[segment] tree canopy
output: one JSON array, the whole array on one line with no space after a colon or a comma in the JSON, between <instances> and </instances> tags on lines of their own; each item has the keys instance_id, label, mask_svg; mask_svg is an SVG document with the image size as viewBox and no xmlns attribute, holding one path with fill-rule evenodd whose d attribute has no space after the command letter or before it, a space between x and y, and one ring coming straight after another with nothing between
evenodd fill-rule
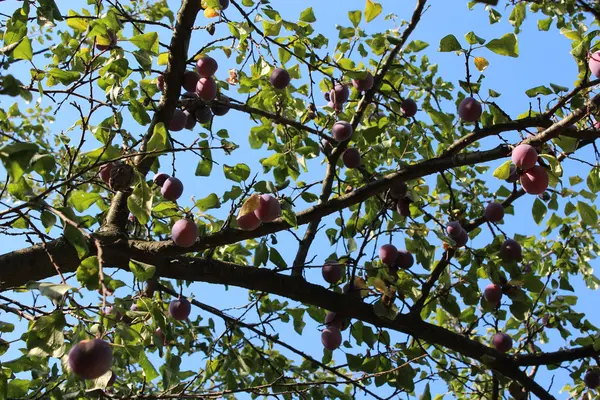
<instances>
[{"instance_id":1,"label":"tree canopy","mask_svg":"<svg viewBox=\"0 0 600 400\"><path fill-rule=\"evenodd\" d=\"M588 0L455 1L460 6L488 13L490 26L508 21L506 34L470 31L462 37L450 34L431 44L419 39L417 26L428 26L427 12L439 2L420 0L393 6L408 10L404 19L374 0L335 19L337 38L319 32L319 16L308 0L300 15L290 16L284 0L106 0L71 2L28 0L3 4L0 14L3 70L0 75L0 234L8 247L21 246L0 256L0 399L202 399L208 398L347 399L358 398L555 399L563 392L571 398L596 398L600 384L600 331L579 310L579 289L597 290L600 282L591 267L599 252L597 194L600 189L599 116L600 53L597 39L600 6ZM502 87L489 86L485 73L492 57L518 58L520 32L526 20L548 35L559 32L573 43L570 56L579 69L569 88L550 81L518 95L518 114L508 113ZM450 79L423 51L430 46L464 60L462 79ZM553 385L555 375L568 384ZM537 226L519 223L531 217Z\"/></svg>"}]
</instances>

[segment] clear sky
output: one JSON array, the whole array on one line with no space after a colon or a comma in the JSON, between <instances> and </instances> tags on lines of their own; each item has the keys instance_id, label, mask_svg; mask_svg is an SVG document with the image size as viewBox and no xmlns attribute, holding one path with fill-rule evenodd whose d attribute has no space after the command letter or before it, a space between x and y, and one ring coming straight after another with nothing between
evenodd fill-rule
<instances>
[{"instance_id":1,"label":"clear sky","mask_svg":"<svg viewBox=\"0 0 600 400\"><path fill-rule=\"evenodd\" d=\"M572 88L577 74L577 67L570 53L570 41L553 29L549 32L539 32L536 25L538 16L530 14L519 35L519 58L502 57L483 49L477 54L488 59L490 65L485 72L486 79L481 92L486 94L488 87L502 93L497 103L514 118L528 109L530 100L523 92L527 89L552 82ZM469 12L466 1L433 0L411 38L429 43L429 47L422 52L439 65L440 76L458 86L458 80L465 77L464 57L449 53L436 52L440 39L451 32L464 44L464 34L471 31L489 40L513 31L506 14L499 23L489 26L487 13L480 4ZM347 11L364 9L364 0L331 0L317 1L295 0L272 0L271 5L280 12L285 19L295 20L304 8L311 6L317 18L314 29L330 39L330 50L335 46L337 34L336 25L349 26ZM232 111L225 117L216 120L214 130L228 129L231 140L241 146L232 156L216 155L216 162L232 165L238 162L249 164L253 174L263 172L258 160L266 154L264 150L250 151L247 136L253 124L247 115ZM186 186L181 205L192 205L191 197L202 198L213 192L218 194L230 189L231 181L224 180L220 165L216 166L210 178L194 177L197 156L178 153L176 162L177 175ZM222 287L201 283L186 289L184 293L194 295L198 300L222 309L246 304L248 297L246 291L232 288L226 293ZM322 356L320 333L316 324L308 320L302 336L297 335L290 324L277 324L276 328L283 338L318 359ZM505 232L532 235L541 231L531 217L532 195L518 200L515 216L506 216L503 228ZM383 19L383 14L394 13L405 19L413 12L414 1L380 0L384 13L366 26L362 20L361 25L368 32L381 31L392 26L392 21ZM580 299L577 309L585 313L592 323L600 324L600 319L593 310L597 294L587 291L581 282L575 282L576 292ZM298 245L289 233L284 232L278 235L278 249L290 265ZM324 235L320 235L312 247L309 258L316 256L314 264L319 264L333 251ZM65 107L58 116L52 130L56 132L69 127L77 117L73 109ZM318 158L308 162L309 173L300 178L307 182L322 178L324 169ZM2 253L27 246L20 237L3 237ZM217 52L211 55L218 59L220 67L217 77L224 80L227 69L235 67L235 63ZM557 373L552 392L557 398L566 399L566 395L558 393L558 388L571 380L563 373ZM579 174L585 177L589 171L572 162L565 162L566 176ZM347 362L343 353L360 354L361 348L335 350L335 360L340 364ZM186 144L199 137L194 132L182 131L174 135ZM313 283L324 284L318 269L307 271L307 279ZM469 245L476 247L490 242L489 233L484 233ZM547 349L556 349L567 344L557 335L551 335L553 341ZM197 35L190 46L190 52L201 46L208 36ZM190 359L185 362L191 368L204 366L204 361ZM135 121L126 121L126 128L141 134L144 130L135 127ZM540 384L547 386L550 381L550 374L538 374ZM494 164L486 176L490 185L496 186L500 184L491 174ZM227 14L230 19L240 19L235 10L231 6ZM432 393L444 394L444 387L432 386ZM9 359L17 355L13 347L2 359ZM14 8L15 1L4 2L2 7ZM324 106L327 102L321 97L317 97L317 106ZM2 107L8 107L10 99L0 98ZM509 133L504 137L517 141L517 133ZM229 209L228 204L216 213L223 216ZM217 28L217 35L223 35L226 27L222 25ZM170 165L170 156L163 156L163 165ZM403 247L403 238L399 235L394 242ZM64 14L68 4L57 2ZM243 100L243 96L230 92L231 97ZM392 335L396 340L404 340L403 335ZM175 10L179 1L169 1ZM485 141L483 147L495 145L490 141ZM169 41L162 31L161 42ZM447 110L454 112L452 104L447 103ZM5 337L8 341L17 336L13 334ZM416 118L425 117L421 111ZM6 317L10 321L14 321L11 315ZM301 227L297 234L304 233ZM268 175L262 179L273 179ZM295 65L293 59L288 65ZM345 330L344 339L349 335Z\"/></svg>"}]
</instances>

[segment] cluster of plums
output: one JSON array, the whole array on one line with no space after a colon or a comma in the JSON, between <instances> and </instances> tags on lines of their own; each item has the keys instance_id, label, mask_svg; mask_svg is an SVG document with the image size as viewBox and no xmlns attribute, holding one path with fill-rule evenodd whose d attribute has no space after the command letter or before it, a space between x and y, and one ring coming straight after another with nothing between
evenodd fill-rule
<instances>
[{"instance_id":1,"label":"cluster of plums","mask_svg":"<svg viewBox=\"0 0 600 400\"><path fill-rule=\"evenodd\" d=\"M171 230L171 237L173 241L177 246L185 248L190 247L195 243L198 237L198 228L194 221L188 218L184 218L175 222ZM165 173L162 172L155 175L153 179L154 183L161 188L161 194L166 200L175 201L183 194L183 184L178 178L172 177Z\"/></svg>"},{"instance_id":2,"label":"cluster of plums","mask_svg":"<svg viewBox=\"0 0 600 400\"><path fill-rule=\"evenodd\" d=\"M549 177L547 169L536 164L538 159L538 152L534 147L528 144L520 144L513 149L511 158L514 165L511 165L511 171L507 182L514 182L519 180L526 193L537 195L543 194L548 187L549 181Z\"/></svg>"},{"instance_id":3,"label":"cluster of plums","mask_svg":"<svg viewBox=\"0 0 600 400\"><path fill-rule=\"evenodd\" d=\"M259 195L259 203L258 208L252 212L247 213L243 215L239 215L236 219L239 228L243 230L250 231L254 230L259 227L262 222L272 222L280 216L281 212L281 206L278 200L274 197L268 194Z\"/></svg>"},{"instance_id":4,"label":"cluster of plums","mask_svg":"<svg viewBox=\"0 0 600 400\"><path fill-rule=\"evenodd\" d=\"M229 110L228 104L214 104L210 106L208 104L217 98L218 90L216 81L213 77L218 69L218 64L216 60L209 56L203 56L197 60L196 64L195 71L188 70L184 72L182 86L185 91L181 98L190 99L196 99L200 100L182 109L178 108L174 111L173 115L168 125L169 131L180 131L185 128L190 130L194 128L197 122L204 123L209 123L214 115L221 116L226 114ZM164 75L160 74L157 79L157 86L160 91L164 91ZM220 100L226 100L224 97Z\"/></svg>"},{"instance_id":5,"label":"cluster of plums","mask_svg":"<svg viewBox=\"0 0 600 400\"><path fill-rule=\"evenodd\" d=\"M408 195L408 187L405 182L401 181L394 185L388 192L388 197L392 199L395 203L396 210L401 216L406 217L410 217L410 204L412 200Z\"/></svg>"}]
</instances>

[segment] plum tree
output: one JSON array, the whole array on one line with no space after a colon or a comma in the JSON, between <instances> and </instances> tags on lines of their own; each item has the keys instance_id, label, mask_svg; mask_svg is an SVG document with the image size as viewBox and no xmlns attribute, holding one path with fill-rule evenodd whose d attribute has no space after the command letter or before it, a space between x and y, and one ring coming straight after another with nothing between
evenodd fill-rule
<instances>
[{"instance_id":1,"label":"plum tree","mask_svg":"<svg viewBox=\"0 0 600 400\"><path fill-rule=\"evenodd\" d=\"M371 73L367 71L366 74L365 78L361 79L352 79L352 83L355 89L360 92L365 92L369 90L373 87L374 82L374 78L372 74Z\"/></svg>"},{"instance_id":2,"label":"plum tree","mask_svg":"<svg viewBox=\"0 0 600 400\"><path fill-rule=\"evenodd\" d=\"M361 155L358 149L354 148L347 148L342 155L342 160L344 165L348 168L357 168L360 166L361 162Z\"/></svg>"},{"instance_id":3,"label":"plum tree","mask_svg":"<svg viewBox=\"0 0 600 400\"><path fill-rule=\"evenodd\" d=\"M596 52L590 55L588 61L588 66L590 70L590 71L596 78L600 78L600 51L596 51Z\"/></svg>"},{"instance_id":4,"label":"plum tree","mask_svg":"<svg viewBox=\"0 0 600 400\"><path fill-rule=\"evenodd\" d=\"M335 350L341 345L342 341L342 336L341 332L339 328L335 326L329 326L322 331L321 338L322 343L325 348L331 351Z\"/></svg>"},{"instance_id":5,"label":"plum tree","mask_svg":"<svg viewBox=\"0 0 600 400\"><path fill-rule=\"evenodd\" d=\"M177 221L173 226L171 232L171 237L173 241L177 246L185 248L193 246L196 241L198 237L198 228L196 224L192 220L185 218Z\"/></svg>"},{"instance_id":6,"label":"plum tree","mask_svg":"<svg viewBox=\"0 0 600 400\"><path fill-rule=\"evenodd\" d=\"M114 400L235 396L337 398L440 397L473 400L484 398L580 398L599 389L585 388L585 372L597 368L599 353L590 332L598 331L598 319L582 304L597 293L593 268L597 260L599 169L597 157L600 94L600 37L595 35L593 0L435 2L431 0L306 3L301 9L286 2L209 0L64 2L2 1L2 71L0 78L0 234L6 246L0 257L0 398L108 397ZM107 372L90 383L70 371L80 341L95 337L108 343L115 359ZM491 341L495 332L504 332L516 343L509 357L500 356ZM550 63L544 46L528 46L538 23L536 38L575 51L553 51ZM326 346L341 352L310 348L305 340L325 330ZM187 317L171 317L171 300L179 298ZM537 71L536 79L514 79L515 71ZM568 80L555 79L569 62L574 67ZM474 22L476 34L462 32L461 21ZM434 28L436 14L449 17Z\"/></svg>"},{"instance_id":7,"label":"plum tree","mask_svg":"<svg viewBox=\"0 0 600 400\"><path fill-rule=\"evenodd\" d=\"M408 99L404 99L401 103L401 110L404 116L408 118L410 118L415 116L417 112L417 105L415 101L413 99L407 98Z\"/></svg>"},{"instance_id":8,"label":"plum tree","mask_svg":"<svg viewBox=\"0 0 600 400\"><path fill-rule=\"evenodd\" d=\"M199 98L205 101L211 101L215 99L217 95L217 85L215 80L211 77L203 77L198 80L195 90Z\"/></svg>"},{"instance_id":9,"label":"plum tree","mask_svg":"<svg viewBox=\"0 0 600 400\"><path fill-rule=\"evenodd\" d=\"M499 254L500 258L506 261L520 261L522 257L522 249L520 244L516 240L512 239L507 239L502 243Z\"/></svg>"},{"instance_id":10,"label":"plum tree","mask_svg":"<svg viewBox=\"0 0 600 400\"><path fill-rule=\"evenodd\" d=\"M523 170L528 170L532 168L536 165L538 156L536 149L532 146L528 144L519 144L512 152L512 160L515 166Z\"/></svg>"},{"instance_id":11,"label":"plum tree","mask_svg":"<svg viewBox=\"0 0 600 400\"><path fill-rule=\"evenodd\" d=\"M588 388L593 389L600 387L600 370L596 369L590 369L588 370L587 370L584 376L584 383Z\"/></svg>"},{"instance_id":12,"label":"plum tree","mask_svg":"<svg viewBox=\"0 0 600 400\"><path fill-rule=\"evenodd\" d=\"M534 166L534 167L524 172L520 177L520 182L524 190L529 194L538 195L544 192L548 188L549 182L549 177L546 168L539 166Z\"/></svg>"},{"instance_id":13,"label":"plum tree","mask_svg":"<svg viewBox=\"0 0 600 400\"><path fill-rule=\"evenodd\" d=\"M218 69L218 65L217 61L213 58L205 55L199 58L196 62L196 70L198 74L201 78L211 78L216 73Z\"/></svg>"},{"instance_id":14,"label":"plum tree","mask_svg":"<svg viewBox=\"0 0 600 400\"><path fill-rule=\"evenodd\" d=\"M195 71L188 71L190 70L184 72L182 87L188 92L194 92L196 89L197 84L199 79L200 79L200 75Z\"/></svg>"},{"instance_id":15,"label":"plum tree","mask_svg":"<svg viewBox=\"0 0 600 400\"><path fill-rule=\"evenodd\" d=\"M280 216L281 212L281 206L278 200L272 196L268 194L264 194L259 197L259 206L254 212L257 218L262 222L272 222Z\"/></svg>"},{"instance_id":16,"label":"plum tree","mask_svg":"<svg viewBox=\"0 0 600 400\"><path fill-rule=\"evenodd\" d=\"M499 285L491 283L484 290L483 295L484 299L489 303L493 305L499 305L502 297L502 289Z\"/></svg>"},{"instance_id":17,"label":"plum tree","mask_svg":"<svg viewBox=\"0 0 600 400\"><path fill-rule=\"evenodd\" d=\"M161 187L161 194L166 200L175 201L180 198L183 192L183 184L178 178L174 177L168 177L163 183Z\"/></svg>"},{"instance_id":18,"label":"plum tree","mask_svg":"<svg viewBox=\"0 0 600 400\"><path fill-rule=\"evenodd\" d=\"M336 83L333 88L330 92L330 98L333 103L340 105L348 101L350 93L348 88L349 87L342 83Z\"/></svg>"},{"instance_id":19,"label":"plum tree","mask_svg":"<svg viewBox=\"0 0 600 400\"><path fill-rule=\"evenodd\" d=\"M482 106L477 100L472 97L466 97L460 102L458 112L460 117L463 121L470 122L474 122L478 121L481 116L482 112Z\"/></svg>"},{"instance_id":20,"label":"plum tree","mask_svg":"<svg viewBox=\"0 0 600 400\"><path fill-rule=\"evenodd\" d=\"M186 127L187 123L187 116L183 110L179 109L175 109L175 110L171 119L169 123L168 127L170 131L180 131L184 129Z\"/></svg>"},{"instance_id":21,"label":"plum tree","mask_svg":"<svg viewBox=\"0 0 600 400\"><path fill-rule=\"evenodd\" d=\"M499 333L494 334L492 338L492 345L498 352L505 353L512 349L513 341L511 337L507 333L501 332L497 332Z\"/></svg>"},{"instance_id":22,"label":"plum tree","mask_svg":"<svg viewBox=\"0 0 600 400\"><path fill-rule=\"evenodd\" d=\"M270 76L270 81L272 86L277 89L282 90L286 88L291 82L291 77L288 71L282 68L274 68Z\"/></svg>"},{"instance_id":23,"label":"plum tree","mask_svg":"<svg viewBox=\"0 0 600 400\"><path fill-rule=\"evenodd\" d=\"M343 142L347 140L352 136L353 132L352 125L345 121L337 121L333 126L332 130L332 134L333 138L339 142Z\"/></svg>"},{"instance_id":24,"label":"plum tree","mask_svg":"<svg viewBox=\"0 0 600 400\"><path fill-rule=\"evenodd\" d=\"M485 218L489 221L494 223L501 221L504 217L504 208L501 203L494 202L490 202L486 207L484 214Z\"/></svg>"},{"instance_id":25,"label":"plum tree","mask_svg":"<svg viewBox=\"0 0 600 400\"><path fill-rule=\"evenodd\" d=\"M390 266L394 265L398 256L398 251L396 247L394 245L390 244L385 244L380 247L379 252L379 256L382 262L387 265Z\"/></svg>"},{"instance_id":26,"label":"plum tree","mask_svg":"<svg viewBox=\"0 0 600 400\"><path fill-rule=\"evenodd\" d=\"M83 340L73 346L69 352L68 357L69 366L72 372L83 379L95 379L107 373L111 368L113 361L113 354L110 345L105 341L101 339L91 339L87 340Z\"/></svg>"},{"instance_id":27,"label":"plum tree","mask_svg":"<svg viewBox=\"0 0 600 400\"><path fill-rule=\"evenodd\" d=\"M337 284L343 276L344 272L344 266L340 263L334 262L332 263L326 263L322 268L322 275L325 281L331 284Z\"/></svg>"},{"instance_id":28,"label":"plum tree","mask_svg":"<svg viewBox=\"0 0 600 400\"><path fill-rule=\"evenodd\" d=\"M186 320L189 316L191 312L191 303L185 298L180 297L180 298L172 300L169 305L169 313L172 318L179 321Z\"/></svg>"},{"instance_id":29,"label":"plum tree","mask_svg":"<svg viewBox=\"0 0 600 400\"><path fill-rule=\"evenodd\" d=\"M162 187L165 182L170 176L167 174L163 172L159 172L154 176L153 181L154 184L160 187Z\"/></svg>"}]
</instances>

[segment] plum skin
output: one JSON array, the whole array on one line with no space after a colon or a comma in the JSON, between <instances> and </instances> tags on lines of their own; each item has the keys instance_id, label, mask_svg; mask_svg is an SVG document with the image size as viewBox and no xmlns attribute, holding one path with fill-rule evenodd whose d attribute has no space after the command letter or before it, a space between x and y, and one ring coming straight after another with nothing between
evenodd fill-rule
<instances>
[{"instance_id":1,"label":"plum skin","mask_svg":"<svg viewBox=\"0 0 600 400\"><path fill-rule=\"evenodd\" d=\"M597 51L591 55L588 61L588 65L590 70L592 74L598 78L600 78L600 51Z\"/></svg>"},{"instance_id":2,"label":"plum skin","mask_svg":"<svg viewBox=\"0 0 600 400\"><path fill-rule=\"evenodd\" d=\"M198 229L196 224L192 220L188 219L181 219L176 222L173 226L171 232L171 236L173 241L177 246L186 248L193 246L196 241L198 237Z\"/></svg>"},{"instance_id":3,"label":"plum skin","mask_svg":"<svg viewBox=\"0 0 600 400\"><path fill-rule=\"evenodd\" d=\"M100 169L99 174L99 175L102 180L108 185L109 185L110 174L113 166L113 164L111 163L103 165Z\"/></svg>"},{"instance_id":4,"label":"plum skin","mask_svg":"<svg viewBox=\"0 0 600 400\"><path fill-rule=\"evenodd\" d=\"M409 118L414 116L415 114L416 116L417 109L417 105L415 101L409 98L405 99L401 102L401 109L405 117Z\"/></svg>"},{"instance_id":5,"label":"plum skin","mask_svg":"<svg viewBox=\"0 0 600 400\"><path fill-rule=\"evenodd\" d=\"M395 262L395 266L401 269L410 269L414 264L414 256L409 251L402 249L397 251L397 256Z\"/></svg>"},{"instance_id":6,"label":"plum skin","mask_svg":"<svg viewBox=\"0 0 600 400\"><path fill-rule=\"evenodd\" d=\"M350 93L348 88L346 85L339 83L338 82L330 92L330 97L331 101L335 104L340 104L340 105L344 103L349 99L349 95Z\"/></svg>"},{"instance_id":7,"label":"plum skin","mask_svg":"<svg viewBox=\"0 0 600 400\"><path fill-rule=\"evenodd\" d=\"M520 245L516 240L512 239L506 239L501 246L500 252L499 254L501 259L505 261L511 261L509 260L518 261L522 258L522 249Z\"/></svg>"},{"instance_id":8,"label":"plum skin","mask_svg":"<svg viewBox=\"0 0 600 400\"><path fill-rule=\"evenodd\" d=\"M370 90L373 86L374 82L374 78L372 74L371 73L367 71L367 76L363 79L354 79L353 78L352 83L355 89L360 92L364 92Z\"/></svg>"},{"instance_id":9,"label":"plum skin","mask_svg":"<svg viewBox=\"0 0 600 400\"><path fill-rule=\"evenodd\" d=\"M338 121L333 125L332 132L334 139L338 141L338 142L342 142L348 140L352 136L353 132L352 125L345 121Z\"/></svg>"},{"instance_id":10,"label":"plum skin","mask_svg":"<svg viewBox=\"0 0 600 400\"><path fill-rule=\"evenodd\" d=\"M450 238L455 239L459 237L463 229L461 224L457 221L453 221L449 222L446 228L447 233Z\"/></svg>"},{"instance_id":11,"label":"plum skin","mask_svg":"<svg viewBox=\"0 0 600 400\"><path fill-rule=\"evenodd\" d=\"M324 347L329 350L332 351L336 349L341 345L342 341L342 337L340 329L336 327L331 325L322 331L321 340Z\"/></svg>"},{"instance_id":12,"label":"plum skin","mask_svg":"<svg viewBox=\"0 0 600 400\"><path fill-rule=\"evenodd\" d=\"M195 90L197 83L200 78L200 75L195 71L189 71L189 70L184 72L182 86L187 92L192 92Z\"/></svg>"},{"instance_id":13,"label":"plum skin","mask_svg":"<svg viewBox=\"0 0 600 400\"><path fill-rule=\"evenodd\" d=\"M461 119L467 122L476 122L481 117L482 111L482 106L477 100L472 97L466 97L460 103L458 112Z\"/></svg>"},{"instance_id":14,"label":"plum skin","mask_svg":"<svg viewBox=\"0 0 600 400\"><path fill-rule=\"evenodd\" d=\"M457 249L458 248L465 246L467 243L469 238L466 230L462 229L460 232L459 236L455 239Z\"/></svg>"},{"instance_id":15,"label":"plum skin","mask_svg":"<svg viewBox=\"0 0 600 400\"><path fill-rule=\"evenodd\" d=\"M171 201L175 201L182 195L183 191L183 184L178 178L174 177L169 177L162 183L161 193L163 197L167 200Z\"/></svg>"},{"instance_id":16,"label":"plum skin","mask_svg":"<svg viewBox=\"0 0 600 400\"><path fill-rule=\"evenodd\" d=\"M494 202L490 202L486 207L484 214L485 218L489 221L492 222L498 222L502 220L504 216L504 208L500 203Z\"/></svg>"},{"instance_id":17,"label":"plum skin","mask_svg":"<svg viewBox=\"0 0 600 400\"><path fill-rule=\"evenodd\" d=\"M385 244L380 247L379 252L379 256L382 262L386 265L391 266L395 263L398 256L398 251L396 247L394 245L390 244Z\"/></svg>"},{"instance_id":18,"label":"plum skin","mask_svg":"<svg viewBox=\"0 0 600 400\"><path fill-rule=\"evenodd\" d=\"M186 320L190 314L191 310L191 303L187 299L183 298L179 298L171 301L169 305L169 313L174 319L179 321Z\"/></svg>"},{"instance_id":19,"label":"plum skin","mask_svg":"<svg viewBox=\"0 0 600 400\"><path fill-rule=\"evenodd\" d=\"M192 113L187 110L184 111L184 112L186 116L186 122L185 129L192 130L193 130L196 124L196 118L193 113Z\"/></svg>"},{"instance_id":20,"label":"plum skin","mask_svg":"<svg viewBox=\"0 0 600 400\"><path fill-rule=\"evenodd\" d=\"M196 65L196 70L198 74L199 74L201 78L207 78L211 77L215 74L218 69L218 64L216 60L209 56L204 56L197 60Z\"/></svg>"},{"instance_id":21,"label":"plum skin","mask_svg":"<svg viewBox=\"0 0 600 400\"><path fill-rule=\"evenodd\" d=\"M72 347L68 356L69 365L73 373L84 379L95 379L103 375L111 369L113 358L111 346L106 341L99 339L92 339L90 340L83 340Z\"/></svg>"},{"instance_id":22,"label":"plum skin","mask_svg":"<svg viewBox=\"0 0 600 400\"><path fill-rule=\"evenodd\" d=\"M528 170L532 168L536 165L538 156L536 149L532 146L528 144L520 144L513 149L511 157L513 162L516 166L522 170Z\"/></svg>"},{"instance_id":23,"label":"plum skin","mask_svg":"<svg viewBox=\"0 0 600 400\"><path fill-rule=\"evenodd\" d=\"M338 263L326 263L322 268L322 275L325 281L331 284L336 284L343 276L344 270L342 264Z\"/></svg>"},{"instance_id":24,"label":"plum skin","mask_svg":"<svg viewBox=\"0 0 600 400\"><path fill-rule=\"evenodd\" d=\"M512 348L513 344L512 338L507 334L503 332L500 332L495 334L492 338L492 344L497 351L502 353L506 353Z\"/></svg>"},{"instance_id":25,"label":"plum skin","mask_svg":"<svg viewBox=\"0 0 600 400\"><path fill-rule=\"evenodd\" d=\"M156 174L153 179L154 184L160 187L162 187L165 181L170 177L168 174L161 172L160 172Z\"/></svg>"},{"instance_id":26,"label":"plum skin","mask_svg":"<svg viewBox=\"0 0 600 400\"><path fill-rule=\"evenodd\" d=\"M282 68L275 68L272 72L269 79L272 86L277 89L282 90L286 88L291 82L291 77L288 71Z\"/></svg>"},{"instance_id":27,"label":"plum skin","mask_svg":"<svg viewBox=\"0 0 600 400\"><path fill-rule=\"evenodd\" d=\"M262 222L271 222L278 218L281 213L281 207L277 199L272 196L267 194L264 194L259 197L259 206L254 212L257 218Z\"/></svg>"},{"instance_id":28,"label":"plum skin","mask_svg":"<svg viewBox=\"0 0 600 400\"><path fill-rule=\"evenodd\" d=\"M484 291L483 294L484 299L488 302L495 305L499 304L501 300L502 296L502 290L500 286L492 283L487 286Z\"/></svg>"},{"instance_id":29,"label":"plum skin","mask_svg":"<svg viewBox=\"0 0 600 400\"><path fill-rule=\"evenodd\" d=\"M334 312L328 312L325 318L325 325L328 326L333 326L341 330L343 325L344 319L343 317L339 316Z\"/></svg>"},{"instance_id":30,"label":"plum skin","mask_svg":"<svg viewBox=\"0 0 600 400\"><path fill-rule=\"evenodd\" d=\"M539 166L534 166L534 167L524 172L520 177L520 182L524 190L529 194L538 195L543 193L548 188L549 182L549 178L547 170L543 167Z\"/></svg>"},{"instance_id":31,"label":"plum skin","mask_svg":"<svg viewBox=\"0 0 600 400\"><path fill-rule=\"evenodd\" d=\"M209 77L203 77L198 80L195 90L199 98L205 101L211 101L215 99L217 95L217 86L216 82L213 78Z\"/></svg>"},{"instance_id":32,"label":"plum skin","mask_svg":"<svg viewBox=\"0 0 600 400\"><path fill-rule=\"evenodd\" d=\"M591 369L591 370L586 371L585 375L584 376L584 382L586 386L587 387L591 389L595 389L599 387L600 385L600 371Z\"/></svg>"},{"instance_id":33,"label":"plum skin","mask_svg":"<svg viewBox=\"0 0 600 400\"><path fill-rule=\"evenodd\" d=\"M184 129L187 123L187 116L184 112L184 111L180 109L176 109L174 112L172 117L168 125L169 130L174 131L180 131Z\"/></svg>"},{"instance_id":34,"label":"plum skin","mask_svg":"<svg viewBox=\"0 0 600 400\"><path fill-rule=\"evenodd\" d=\"M208 123L211 121L213 114L211 108L210 108L206 106L200 106L195 110L194 114L195 118L199 123L204 124Z\"/></svg>"},{"instance_id":35,"label":"plum skin","mask_svg":"<svg viewBox=\"0 0 600 400\"><path fill-rule=\"evenodd\" d=\"M342 155L342 160L344 165L348 168L357 168L360 166L361 162L361 156L359 150L355 148L347 148Z\"/></svg>"},{"instance_id":36,"label":"plum skin","mask_svg":"<svg viewBox=\"0 0 600 400\"><path fill-rule=\"evenodd\" d=\"M402 181L391 188L390 188L389 192L390 196L395 199L399 199L405 197L408 191L408 187L406 183Z\"/></svg>"},{"instance_id":37,"label":"plum skin","mask_svg":"<svg viewBox=\"0 0 600 400\"><path fill-rule=\"evenodd\" d=\"M246 231L253 231L260 226L261 222L253 211L244 215L236 217L236 220L240 229Z\"/></svg>"}]
</instances>

